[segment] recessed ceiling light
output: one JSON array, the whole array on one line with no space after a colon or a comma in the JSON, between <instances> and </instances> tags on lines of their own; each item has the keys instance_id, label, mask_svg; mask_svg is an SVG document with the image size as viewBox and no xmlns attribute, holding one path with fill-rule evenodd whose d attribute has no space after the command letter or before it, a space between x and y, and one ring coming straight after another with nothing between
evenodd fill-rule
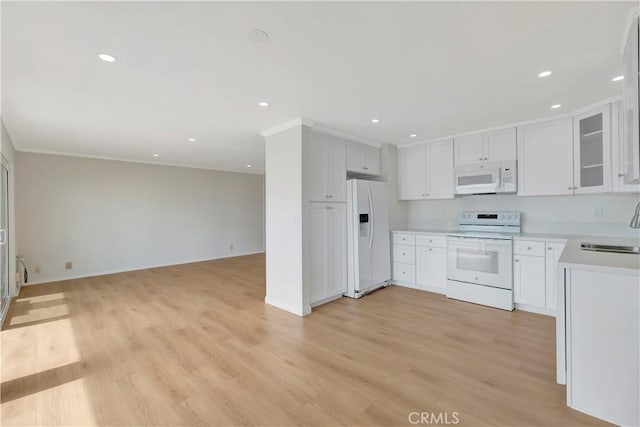
<instances>
[{"instance_id":1,"label":"recessed ceiling light","mask_svg":"<svg viewBox=\"0 0 640 427\"><path fill-rule=\"evenodd\" d=\"M102 53L97 56L100 58L100 59L106 62L115 62L116 60L116 58L110 54Z\"/></svg>"},{"instance_id":2,"label":"recessed ceiling light","mask_svg":"<svg viewBox=\"0 0 640 427\"><path fill-rule=\"evenodd\" d=\"M250 41L254 42L255 43L260 43L265 42L269 40L269 36L264 30L258 29L255 29L251 30L248 36Z\"/></svg>"},{"instance_id":3,"label":"recessed ceiling light","mask_svg":"<svg viewBox=\"0 0 640 427\"><path fill-rule=\"evenodd\" d=\"M413 138L417 137L417 134L411 134L410 137Z\"/></svg>"},{"instance_id":4,"label":"recessed ceiling light","mask_svg":"<svg viewBox=\"0 0 640 427\"><path fill-rule=\"evenodd\" d=\"M153 153L153 157L159 157L159 154L155 153Z\"/></svg>"},{"instance_id":5,"label":"recessed ceiling light","mask_svg":"<svg viewBox=\"0 0 640 427\"><path fill-rule=\"evenodd\" d=\"M370 121L373 123L378 123L380 120L376 118L375 118Z\"/></svg>"},{"instance_id":6,"label":"recessed ceiling light","mask_svg":"<svg viewBox=\"0 0 640 427\"><path fill-rule=\"evenodd\" d=\"M621 76L617 76L611 79L612 82L615 82L620 81L624 79L624 75L619 75Z\"/></svg>"},{"instance_id":7,"label":"recessed ceiling light","mask_svg":"<svg viewBox=\"0 0 640 427\"><path fill-rule=\"evenodd\" d=\"M550 76L552 73L552 71L548 70L541 72L537 75L542 78Z\"/></svg>"},{"instance_id":8,"label":"recessed ceiling light","mask_svg":"<svg viewBox=\"0 0 640 427\"><path fill-rule=\"evenodd\" d=\"M194 142L197 140L194 138L188 138L187 141L190 142Z\"/></svg>"},{"instance_id":9,"label":"recessed ceiling light","mask_svg":"<svg viewBox=\"0 0 640 427\"><path fill-rule=\"evenodd\" d=\"M246 166L247 168L251 168L253 166L251 164L247 164Z\"/></svg>"},{"instance_id":10,"label":"recessed ceiling light","mask_svg":"<svg viewBox=\"0 0 640 427\"><path fill-rule=\"evenodd\" d=\"M552 109L556 109L561 107L561 104L555 104L550 107Z\"/></svg>"},{"instance_id":11,"label":"recessed ceiling light","mask_svg":"<svg viewBox=\"0 0 640 427\"><path fill-rule=\"evenodd\" d=\"M267 107L271 104L268 103L270 102L262 101L257 104L261 107Z\"/></svg>"}]
</instances>

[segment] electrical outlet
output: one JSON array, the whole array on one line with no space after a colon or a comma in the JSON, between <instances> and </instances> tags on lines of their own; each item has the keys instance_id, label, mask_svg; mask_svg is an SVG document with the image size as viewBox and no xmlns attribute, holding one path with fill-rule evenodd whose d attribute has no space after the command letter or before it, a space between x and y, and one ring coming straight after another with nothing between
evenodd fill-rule
<instances>
[{"instance_id":1,"label":"electrical outlet","mask_svg":"<svg viewBox=\"0 0 640 427\"><path fill-rule=\"evenodd\" d=\"M33 268L33 272L36 274L40 274L41 272L41 267L39 266L34 266Z\"/></svg>"},{"instance_id":2,"label":"electrical outlet","mask_svg":"<svg viewBox=\"0 0 640 427\"><path fill-rule=\"evenodd\" d=\"M595 208L594 211L594 217L599 218L603 218L603 208L601 207L599 208Z\"/></svg>"},{"instance_id":3,"label":"electrical outlet","mask_svg":"<svg viewBox=\"0 0 640 427\"><path fill-rule=\"evenodd\" d=\"M73 265L71 261L67 261L69 262L65 262L65 269L68 270L72 269Z\"/></svg>"},{"instance_id":4,"label":"electrical outlet","mask_svg":"<svg viewBox=\"0 0 640 427\"><path fill-rule=\"evenodd\" d=\"M230 245L229 246L229 250L232 251L234 250L234 245L232 244Z\"/></svg>"}]
</instances>

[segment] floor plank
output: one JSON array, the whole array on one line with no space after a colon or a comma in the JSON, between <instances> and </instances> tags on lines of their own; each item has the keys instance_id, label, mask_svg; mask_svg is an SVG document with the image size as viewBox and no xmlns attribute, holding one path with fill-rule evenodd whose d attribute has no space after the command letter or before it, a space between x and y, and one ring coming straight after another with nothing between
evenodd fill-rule
<instances>
[{"instance_id":1,"label":"floor plank","mask_svg":"<svg viewBox=\"0 0 640 427\"><path fill-rule=\"evenodd\" d=\"M454 412L461 425L547 426L552 425L602 425L600 421L565 407L564 387L555 384L555 327L553 318L522 312L507 312L448 299L440 295L392 286L357 300L343 298L315 309L304 319L264 304L264 255L239 257L26 287L12 302L1 336L2 354L1 425L409 425L411 412L429 413L436 422L452 421Z\"/></svg>"}]
</instances>

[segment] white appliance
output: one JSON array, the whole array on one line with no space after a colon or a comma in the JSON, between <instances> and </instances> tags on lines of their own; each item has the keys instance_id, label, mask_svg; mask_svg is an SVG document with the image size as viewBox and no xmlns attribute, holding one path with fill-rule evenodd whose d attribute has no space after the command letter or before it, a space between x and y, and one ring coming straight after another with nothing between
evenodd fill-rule
<instances>
[{"instance_id":1,"label":"white appliance","mask_svg":"<svg viewBox=\"0 0 640 427\"><path fill-rule=\"evenodd\" d=\"M520 212L461 212L459 216L459 231L448 235L447 240L447 297L512 311L514 307L513 294L513 275L512 271L513 255L513 236L520 233Z\"/></svg>"},{"instance_id":2,"label":"white appliance","mask_svg":"<svg viewBox=\"0 0 640 427\"><path fill-rule=\"evenodd\" d=\"M376 289L387 285L391 277L390 266L390 240L388 198L387 183L357 179L347 180L347 251L348 257L347 280L347 291L344 295L353 298L358 298Z\"/></svg>"},{"instance_id":3,"label":"white appliance","mask_svg":"<svg viewBox=\"0 0 640 427\"><path fill-rule=\"evenodd\" d=\"M501 162L485 162L472 165L458 166L455 169L455 193L459 195L472 194L513 193L517 192L517 178L516 161L505 161Z\"/></svg>"}]
</instances>

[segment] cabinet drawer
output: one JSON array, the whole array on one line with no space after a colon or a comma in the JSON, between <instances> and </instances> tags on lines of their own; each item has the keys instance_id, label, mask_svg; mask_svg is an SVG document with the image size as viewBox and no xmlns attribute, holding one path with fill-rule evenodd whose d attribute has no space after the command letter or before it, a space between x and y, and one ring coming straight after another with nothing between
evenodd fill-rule
<instances>
[{"instance_id":1,"label":"cabinet drawer","mask_svg":"<svg viewBox=\"0 0 640 427\"><path fill-rule=\"evenodd\" d=\"M415 283L415 266L413 265L406 264L394 262L393 267L393 279L405 282Z\"/></svg>"},{"instance_id":2,"label":"cabinet drawer","mask_svg":"<svg viewBox=\"0 0 640 427\"><path fill-rule=\"evenodd\" d=\"M514 254L536 256L545 256L545 242L534 241L514 240Z\"/></svg>"},{"instance_id":3,"label":"cabinet drawer","mask_svg":"<svg viewBox=\"0 0 640 427\"><path fill-rule=\"evenodd\" d=\"M407 245L394 245L393 250L393 261L402 263L411 264L415 264L415 247Z\"/></svg>"},{"instance_id":4,"label":"cabinet drawer","mask_svg":"<svg viewBox=\"0 0 640 427\"><path fill-rule=\"evenodd\" d=\"M416 238L416 246L422 246L435 247L446 248L446 236L422 235L416 235L415 240Z\"/></svg>"},{"instance_id":5,"label":"cabinet drawer","mask_svg":"<svg viewBox=\"0 0 640 427\"><path fill-rule=\"evenodd\" d=\"M415 243L415 238L416 236L412 234L400 233L394 233L393 236L393 243L396 244L414 245Z\"/></svg>"}]
</instances>

